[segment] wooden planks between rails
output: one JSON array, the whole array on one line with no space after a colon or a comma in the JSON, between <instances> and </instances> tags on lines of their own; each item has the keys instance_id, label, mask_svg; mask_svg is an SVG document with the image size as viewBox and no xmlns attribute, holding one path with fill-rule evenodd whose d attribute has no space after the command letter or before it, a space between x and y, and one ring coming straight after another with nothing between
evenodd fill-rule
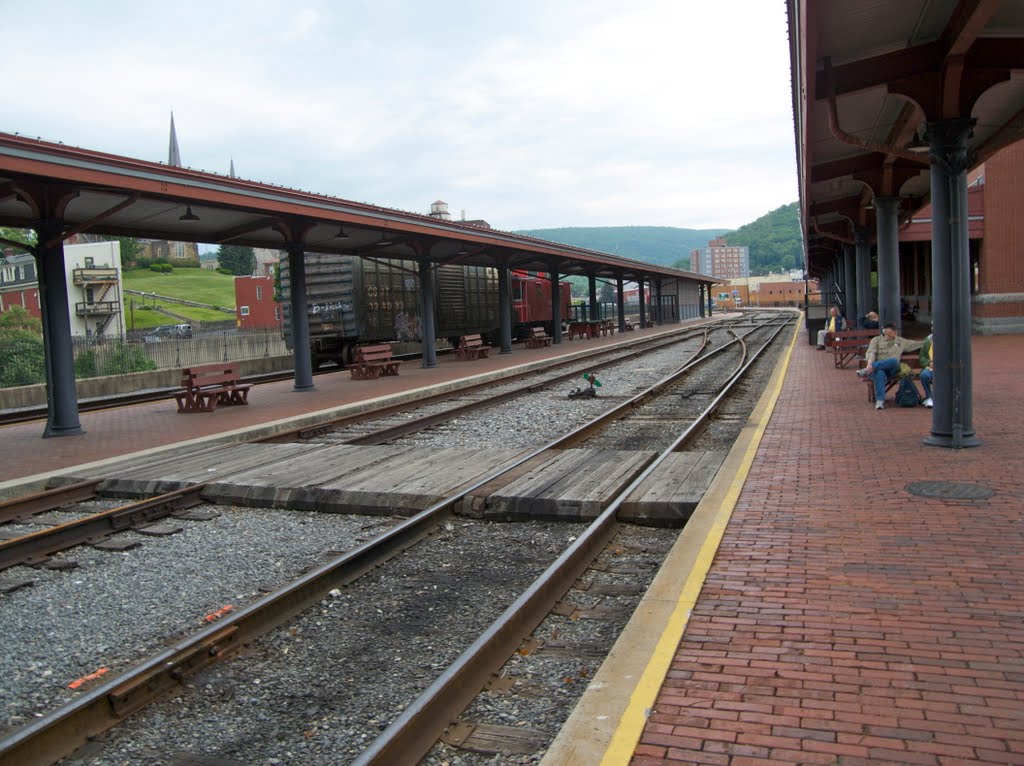
<instances>
[{"instance_id":1,"label":"wooden planks between rails","mask_svg":"<svg viewBox=\"0 0 1024 766\"><path fill-rule=\"evenodd\" d=\"M61 475L52 484L101 479L98 490L105 494L124 497L143 497L205 483L203 499L220 504L356 514L410 515L514 462L529 451L522 449L448 449L303 443L250 443L207 448L183 454L133 459L117 465ZM546 450L510 475L478 488L463 500L458 511L469 516L499 520L591 520L649 464L656 453L594 449ZM722 452L695 452L674 454L637 488L620 510L620 518L651 524L678 526L685 523L725 458Z\"/></svg>"}]
</instances>

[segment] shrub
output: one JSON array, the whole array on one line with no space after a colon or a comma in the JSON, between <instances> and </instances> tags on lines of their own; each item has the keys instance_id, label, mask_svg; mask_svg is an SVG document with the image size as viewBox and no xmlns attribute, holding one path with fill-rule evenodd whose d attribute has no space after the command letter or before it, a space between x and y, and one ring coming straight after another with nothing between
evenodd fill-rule
<instances>
[{"instance_id":1,"label":"shrub","mask_svg":"<svg viewBox=\"0 0 1024 766\"><path fill-rule=\"evenodd\" d=\"M75 359L75 378L78 379L94 377L98 376L96 353L90 349L79 353Z\"/></svg>"},{"instance_id":2,"label":"shrub","mask_svg":"<svg viewBox=\"0 0 1024 766\"><path fill-rule=\"evenodd\" d=\"M30 331L22 330L6 330L0 336L0 386L5 387L37 384L45 382L45 366L42 337Z\"/></svg>"},{"instance_id":3,"label":"shrub","mask_svg":"<svg viewBox=\"0 0 1024 766\"><path fill-rule=\"evenodd\" d=\"M120 342L108 348L109 353L101 361L99 375L114 375L158 369L156 363L147 356L143 347Z\"/></svg>"},{"instance_id":4,"label":"shrub","mask_svg":"<svg viewBox=\"0 0 1024 766\"><path fill-rule=\"evenodd\" d=\"M41 320L32 315L28 310L21 306L15 305L0 313L0 337L4 337L5 333L21 330L30 331L41 336L42 330Z\"/></svg>"}]
</instances>

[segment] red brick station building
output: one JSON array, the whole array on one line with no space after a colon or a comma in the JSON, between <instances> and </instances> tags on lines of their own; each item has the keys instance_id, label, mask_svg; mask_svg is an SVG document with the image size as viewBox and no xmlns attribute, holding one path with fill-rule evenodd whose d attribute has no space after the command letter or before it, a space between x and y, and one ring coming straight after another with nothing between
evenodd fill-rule
<instances>
[{"instance_id":1,"label":"red brick station building","mask_svg":"<svg viewBox=\"0 0 1024 766\"><path fill-rule=\"evenodd\" d=\"M1024 333L1024 218L1021 202L1024 197L1024 141L1019 141L999 152L968 174L968 215L972 316L972 330L974 334ZM900 227L900 286L903 299L917 307L919 320L927 321L931 314L931 207L926 205Z\"/></svg>"}]
</instances>

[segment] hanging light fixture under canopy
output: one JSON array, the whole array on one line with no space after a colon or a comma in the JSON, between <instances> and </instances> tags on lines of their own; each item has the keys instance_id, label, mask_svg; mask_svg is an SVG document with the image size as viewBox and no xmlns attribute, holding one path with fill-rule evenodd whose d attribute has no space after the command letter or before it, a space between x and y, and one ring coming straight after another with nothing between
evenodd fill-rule
<instances>
[{"instance_id":1,"label":"hanging light fixture under canopy","mask_svg":"<svg viewBox=\"0 0 1024 766\"><path fill-rule=\"evenodd\" d=\"M339 232L335 235L334 239L341 240L346 240L350 238L350 236L345 230L344 226L343 225L339 227Z\"/></svg>"},{"instance_id":2,"label":"hanging light fixture under canopy","mask_svg":"<svg viewBox=\"0 0 1024 766\"><path fill-rule=\"evenodd\" d=\"M179 217L179 221L184 221L189 222L194 221L198 221L201 219L193 213L191 209L190 205L187 205L186 212Z\"/></svg>"}]
</instances>

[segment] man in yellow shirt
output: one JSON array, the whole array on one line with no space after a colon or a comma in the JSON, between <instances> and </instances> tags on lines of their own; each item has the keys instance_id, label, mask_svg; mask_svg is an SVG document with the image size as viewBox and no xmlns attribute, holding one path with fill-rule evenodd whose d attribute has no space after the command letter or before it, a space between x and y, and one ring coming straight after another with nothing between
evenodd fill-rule
<instances>
[{"instance_id":1,"label":"man in yellow shirt","mask_svg":"<svg viewBox=\"0 0 1024 766\"><path fill-rule=\"evenodd\" d=\"M817 339L817 348L820 350L825 348L826 339L830 339L834 336L835 332L847 329L846 322L844 318L835 306L830 309L830 316L824 328L818 332Z\"/></svg>"}]
</instances>

